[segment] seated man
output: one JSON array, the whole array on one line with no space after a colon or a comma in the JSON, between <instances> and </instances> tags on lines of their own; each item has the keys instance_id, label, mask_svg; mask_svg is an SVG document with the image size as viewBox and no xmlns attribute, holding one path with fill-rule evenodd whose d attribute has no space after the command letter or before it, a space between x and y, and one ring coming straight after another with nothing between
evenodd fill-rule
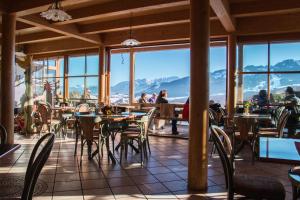
<instances>
[{"instance_id":1,"label":"seated man","mask_svg":"<svg viewBox=\"0 0 300 200\"><path fill-rule=\"evenodd\" d=\"M288 129L288 135L290 136L294 136L296 132L296 129L299 124L299 120L300 112L299 114L300 99L296 96L294 91L292 87L287 87L286 91L285 104L286 109L288 109L291 113L291 114L287 122L286 126Z\"/></svg>"}]
</instances>

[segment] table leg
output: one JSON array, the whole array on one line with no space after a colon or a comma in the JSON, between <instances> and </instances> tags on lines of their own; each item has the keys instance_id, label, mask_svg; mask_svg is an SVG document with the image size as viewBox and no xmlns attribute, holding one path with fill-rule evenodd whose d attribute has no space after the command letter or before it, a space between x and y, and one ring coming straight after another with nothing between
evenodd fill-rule
<instances>
[{"instance_id":1,"label":"table leg","mask_svg":"<svg viewBox=\"0 0 300 200\"><path fill-rule=\"evenodd\" d=\"M298 188L297 187L293 185L292 187L293 199L293 200L297 200L298 194Z\"/></svg>"},{"instance_id":2,"label":"table leg","mask_svg":"<svg viewBox=\"0 0 300 200\"><path fill-rule=\"evenodd\" d=\"M116 159L110 149L109 142L109 137L106 137L106 143L105 141L106 145L108 159L111 159L112 163L115 164L116 164Z\"/></svg>"},{"instance_id":3,"label":"table leg","mask_svg":"<svg viewBox=\"0 0 300 200\"><path fill-rule=\"evenodd\" d=\"M88 159L91 160L92 158L92 141L89 141L88 139L87 144L88 150L87 148L88 154Z\"/></svg>"}]
</instances>

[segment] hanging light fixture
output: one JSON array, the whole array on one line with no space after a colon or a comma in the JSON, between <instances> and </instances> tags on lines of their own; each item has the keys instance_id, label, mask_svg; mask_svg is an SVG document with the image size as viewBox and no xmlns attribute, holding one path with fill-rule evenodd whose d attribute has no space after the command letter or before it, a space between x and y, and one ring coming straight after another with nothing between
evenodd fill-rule
<instances>
[{"instance_id":1,"label":"hanging light fixture","mask_svg":"<svg viewBox=\"0 0 300 200\"><path fill-rule=\"evenodd\" d=\"M71 19L73 18L62 9L61 2L59 0L55 0L53 4L48 8L48 10L41 13L41 17L48 19L46 20L51 20L56 22L59 21L66 21Z\"/></svg>"},{"instance_id":2,"label":"hanging light fixture","mask_svg":"<svg viewBox=\"0 0 300 200\"><path fill-rule=\"evenodd\" d=\"M139 41L133 38L132 37L132 13L130 13L130 27L129 34L129 38L125 40L121 43L122 46L131 47L137 46L141 44Z\"/></svg>"}]
</instances>

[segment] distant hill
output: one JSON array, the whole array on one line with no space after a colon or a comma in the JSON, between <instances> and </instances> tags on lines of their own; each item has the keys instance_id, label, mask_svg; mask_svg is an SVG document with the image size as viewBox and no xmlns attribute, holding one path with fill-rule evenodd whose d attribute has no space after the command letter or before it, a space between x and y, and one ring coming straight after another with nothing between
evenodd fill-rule
<instances>
[{"instance_id":1,"label":"distant hill","mask_svg":"<svg viewBox=\"0 0 300 200\"><path fill-rule=\"evenodd\" d=\"M152 80L143 79L139 79L135 80L135 96L139 97L142 92L149 94L155 93L159 93L159 91L164 89L168 90L169 98L179 98L186 99L189 95L189 91L190 77L180 77L172 76L170 77L164 77ZM274 93L278 92L282 92L288 86L292 86L300 90L300 74L272 74L271 77L271 88ZM218 70L210 73L210 95L213 99L215 98L220 101L224 101L224 97L226 89L226 70ZM244 75L244 92L245 98L251 97L255 94L257 94L260 89L267 89L267 75L262 75L256 74L254 75ZM271 68L272 71L300 71L300 61L298 60L288 59L275 64ZM127 81L123 81L111 87L111 94L117 97L119 94L121 99L122 94L128 94L129 82ZM251 65L244 67L244 72L262 72L267 70L267 66L258 66ZM96 94L98 90L96 86L90 87L92 94ZM71 91L76 89L83 93L83 88L79 88L82 86L78 86L75 88L70 88L70 92Z\"/></svg>"}]
</instances>

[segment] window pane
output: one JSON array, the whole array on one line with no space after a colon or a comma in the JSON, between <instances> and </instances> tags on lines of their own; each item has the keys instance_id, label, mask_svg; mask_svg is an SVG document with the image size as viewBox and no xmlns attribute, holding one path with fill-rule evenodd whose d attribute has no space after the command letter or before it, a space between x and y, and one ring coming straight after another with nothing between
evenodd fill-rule
<instances>
[{"instance_id":1,"label":"window pane","mask_svg":"<svg viewBox=\"0 0 300 200\"><path fill-rule=\"evenodd\" d=\"M55 69L48 69L47 73L47 77L56 77L57 76L56 71Z\"/></svg>"},{"instance_id":2,"label":"window pane","mask_svg":"<svg viewBox=\"0 0 300 200\"><path fill-rule=\"evenodd\" d=\"M87 86L86 87L90 94L90 99L97 99L98 97L98 90L99 86L98 81L98 77L88 77L86 78L86 82Z\"/></svg>"},{"instance_id":3,"label":"window pane","mask_svg":"<svg viewBox=\"0 0 300 200\"><path fill-rule=\"evenodd\" d=\"M267 85L268 83L266 74L246 74L245 76L244 74L243 85L243 100L246 101L247 101L253 98L254 95L258 95L259 91L262 90L267 90Z\"/></svg>"},{"instance_id":4,"label":"window pane","mask_svg":"<svg viewBox=\"0 0 300 200\"><path fill-rule=\"evenodd\" d=\"M261 44L257 45L244 45L243 52L243 68L244 72L258 72L267 71L268 69L268 45L266 44Z\"/></svg>"},{"instance_id":5,"label":"window pane","mask_svg":"<svg viewBox=\"0 0 300 200\"><path fill-rule=\"evenodd\" d=\"M112 54L111 57L111 80L110 78L111 84L111 94L110 99L111 103L129 103L129 53L119 53L117 54Z\"/></svg>"},{"instance_id":6,"label":"window pane","mask_svg":"<svg viewBox=\"0 0 300 200\"><path fill-rule=\"evenodd\" d=\"M88 55L87 58L87 75L98 75L99 67L99 56L97 55Z\"/></svg>"},{"instance_id":7,"label":"window pane","mask_svg":"<svg viewBox=\"0 0 300 200\"><path fill-rule=\"evenodd\" d=\"M137 52L135 60L135 95L136 99L140 99L141 93L146 92L150 98L152 93L160 93L158 92L164 89L168 91L168 101L174 103L185 103L189 95L189 85L190 79L189 75L190 63L190 53L189 49L178 49L174 50L153 51L145 52Z\"/></svg>"},{"instance_id":8,"label":"window pane","mask_svg":"<svg viewBox=\"0 0 300 200\"><path fill-rule=\"evenodd\" d=\"M276 44L276 43L270 45L270 61L271 65L270 67L271 71L300 71L300 43L280 43Z\"/></svg>"},{"instance_id":9,"label":"window pane","mask_svg":"<svg viewBox=\"0 0 300 200\"><path fill-rule=\"evenodd\" d=\"M63 77L64 75L64 58L60 58L59 61L59 72L58 77Z\"/></svg>"},{"instance_id":10,"label":"window pane","mask_svg":"<svg viewBox=\"0 0 300 200\"><path fill-rule=\"evenodd\" d=\"M299 80L300 74L272 74L271 77L271 93L275 102L278 102L283 100L285 96L285 93L286 87L291 86L296 92L300 92L300 78Z\"/></svg>"},{"instance_id":11,"label":"window pane","mask_svg":"<svg viewBox=\"0 0 300 200\"><path fill-rule=\"evenodd\" d=\"M43 80L41 79L33 79L32 82L33 98L35 100L42 100L43 90L44 92Z\"/></svg>"},{"instance_id":12,"label":"window pane","mask_svg":"<svg viewBox=\"0 0 300 200\"><path fill-rule=\"evenodd\" d=\"M15 102L15 107L21 107L21 104L23 104L25 100L25 73L24 75L25 70L22 68L17 64L16 63L15 72Z\"/></svg>"},{"instance_id":13,"label":"window pane","mask_svg":"<svg viewBox=\"0 0 300 200\"><path fill-rule=\"evenodd\" d=\"M56 67L54 66L56 66L56 60L54 59L48 59L48 66Z\"/></svg>"},{"instance_id":14,"label":"window pane","mask_svg":"<svg viewBox=\"0 0 300 200\"><path fill-rule=\"evenodd\" d=\"M85 73L85 57L83 56L79 56L75 57L69 57L69 76L73 76L84 75Z\"/></svg>"},{"instance_id":15,"label":"window pane","mask_svg":"<svg viewBox=\"0 0 300 200\"><path fill-rule=\"evenodd\" d=\"M82 77L77 77L75 78L69 78L69 98L71 99L76 98L74 99L79 99L83 96L84 88L84 78Z\"/></svg>"},{"instance_id":16,"label":"window pane","mask_svg":"<svg viewBox=\"0 0 300 200\"><path fill-rule=\"evenodd\" d=\"M220 47L211 47L210 50L210 97L209 95L210 100L214 100L214 102L219 103L224 106L225 105L226 97L226 61L227 63L226 56L226 49L225 45Z\"/></svg>"}]
</instances>

